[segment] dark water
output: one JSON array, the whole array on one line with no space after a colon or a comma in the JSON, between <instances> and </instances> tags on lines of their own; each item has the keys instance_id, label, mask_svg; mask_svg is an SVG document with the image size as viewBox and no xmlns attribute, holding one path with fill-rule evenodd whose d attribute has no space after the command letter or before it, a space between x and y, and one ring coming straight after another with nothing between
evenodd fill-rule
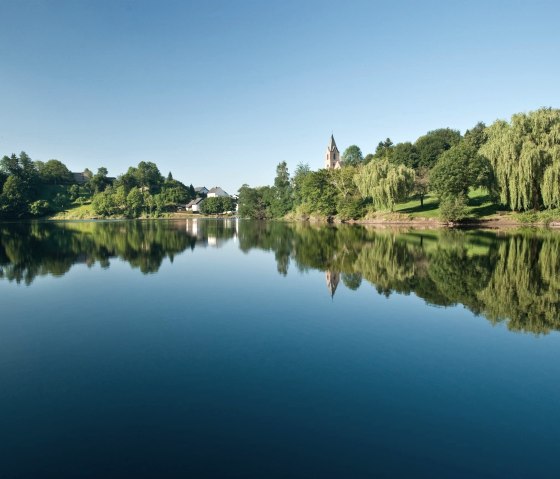
<instances>
[{"instance_id":1,"label":"dark water","mask_svg":"<svg viewBox=\"0 0 560 479\"><path fill-rule=\"evenodd\" d=\"M0 224L0 478L159 477L489 477L494 478L559 477L560 424L560 233L523 231L508 233L444 231L383 230L225 221Z\"/></svg>"}]
</instances>

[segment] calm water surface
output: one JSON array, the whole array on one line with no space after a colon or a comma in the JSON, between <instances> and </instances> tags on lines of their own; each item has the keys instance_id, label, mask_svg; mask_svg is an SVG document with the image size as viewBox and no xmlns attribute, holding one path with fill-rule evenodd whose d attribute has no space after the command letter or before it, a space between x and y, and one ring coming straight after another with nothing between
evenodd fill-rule
<instances>
[{"instance_id":1,"label":"calm water surface","mask_svg":"<svg viewBox=\"0 0 560 479\"><path fill-rule=\"evenodd\" d=\"M319 227L252 222L188 220L182 221L39 224L0 224L0 478L201 477L485 477L494 478L559 477L560 430L560 233L527 231L504 233L465 231L376 230L359 227Z\"/></svg>"}]
</instances>

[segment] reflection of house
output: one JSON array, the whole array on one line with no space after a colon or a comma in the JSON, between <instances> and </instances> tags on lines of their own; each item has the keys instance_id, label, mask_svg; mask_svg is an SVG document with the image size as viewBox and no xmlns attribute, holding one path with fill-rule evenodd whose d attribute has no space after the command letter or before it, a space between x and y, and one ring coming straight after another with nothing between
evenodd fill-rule
<instances>
[{"instance_id":1,"label":"reflection of house","mask_svg":"<svg viewBox=\"0 0 560 479\"><path fill-rule=\"evenodd\" d=\"M342 164L342 159L341 161L340 153L336 145L333 134L331 137L330 142L327 148L325 162L325 169L337 169L341 168Z\"/></svg>"},{"instance_id":2,"label":"reflection of house","mask_svg":"<svg viewBox=\"0 0 560 479\"><path fill-rule=\"evenodd\" d=\"M337 287L340 280L340 274L339 272L335 272L328 270L326 273L326 279L327 287L331 295L333 298Z\"/></svg>"},{"instance_id":3,"label":"reflection of house","mask_svg":"<svg viewBox=\"0 0 560 479\"><path fill-rule=\"evenodd\" d=\"M229 197L228 193L226 192L221 188L216 186L217 187L212 188L208 191L207 196L208 198L217 197Z\"/></svg>"},{"instance_id":4,"label":"reflection of house","mask_svg":"<svg viewBox=\"0 0 560 479\"><path fill-rule=\"evenodd\" d=\"M188 203L186 206L186 210L189 211L195 212L199 212L200 207L204 200L203 198L196 198Z\"/></svg>"}]
</instances>

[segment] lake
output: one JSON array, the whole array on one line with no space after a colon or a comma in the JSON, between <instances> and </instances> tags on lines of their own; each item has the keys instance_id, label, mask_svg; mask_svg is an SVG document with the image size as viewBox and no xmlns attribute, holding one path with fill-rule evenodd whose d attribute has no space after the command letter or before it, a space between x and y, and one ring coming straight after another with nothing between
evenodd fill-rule
<instances>
[{"instance_id":1,"label":"lake","mask_svg":"<svg viewBox=\"0 0 560 479\"><path fill-rule=\"evenodd\" d=\"M560 445L560 232L531 230L510 232L394 229L198 219L178 221L81 222L0 224L0 478L200 477L460 477L495 478L558 477L557 455Z\"/></svg>"}]
</instances>

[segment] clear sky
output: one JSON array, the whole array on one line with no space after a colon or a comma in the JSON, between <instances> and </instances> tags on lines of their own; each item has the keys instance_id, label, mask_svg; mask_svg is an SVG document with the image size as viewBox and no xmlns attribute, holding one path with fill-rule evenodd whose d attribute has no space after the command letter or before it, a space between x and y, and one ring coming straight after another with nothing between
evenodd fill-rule
<instances>
[{"instance_id":1,"label":"clear sky","mask_svg":"<svg viewBox=\"0 0 560 479\"><path fill-rule=\"evenodd\" d=\"M560 107L560 3L556 1L408 1L200 0L196 1L76 0L60 1L0 0L0 155L24 150L35 160L58 158L74 172L106 166L114 176L143 160L156 162L165 176L171 170L176 178L199 187L220 185L233 194L244 182L254 186L272 183L277 163L286 160L291 172L299 162L308 162L313 169L322 168L324 152L332 131L341 150L356 143L364 153L372 152L379 140L412 141L428 130L449 126L463 131L479 121L487 122L544 106Z\"/></svg>"}]
</instances>

